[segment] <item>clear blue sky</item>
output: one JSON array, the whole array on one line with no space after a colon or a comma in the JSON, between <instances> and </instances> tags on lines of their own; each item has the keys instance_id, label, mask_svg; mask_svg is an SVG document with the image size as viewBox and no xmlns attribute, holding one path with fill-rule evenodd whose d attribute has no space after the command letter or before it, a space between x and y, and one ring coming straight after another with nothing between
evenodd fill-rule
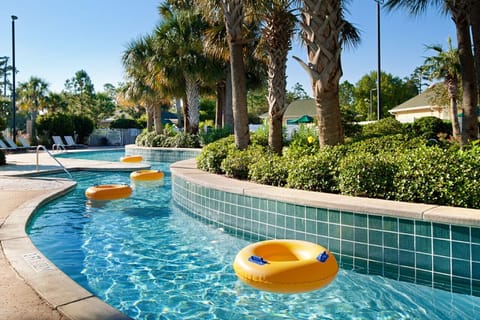
<instances>
[{"instance_id":1,"label":"clear blue sky","mask_svg":"<svg viewBox=\"0 0 480 320\"><path fill-rule=\"evenodd\" d=\"M52 91L60 92L64 87L65 81L73 77L76 71L85 69L94 83L96 91L102 91L105 83L115 84L124 81L121 56L128 43L139 36L151 32L159 19L157 11L159 0L6 0L2 2L0 14L0 56L12 56L11 15L18 15L15 25L17 81L22 83L34 75L43 79L49 84ZM402 78L410 75L416 67L422 64L425 56L432 54L424 50L427 44L441 44L444 48L450 35L456 44L454 23L449 18L431 10L429 14L414 18L402 11L389 12L381 11L381 36L382 70ZM355 84L363 75L377 69L377 47L376 4L374 0L353 0L348 7L349 11L347 18L361 31L362 41L357 49L345 49L342 56L343 74L341 81L347 80ZM309 94L311 91L308 76L295 60L289 58L288 67L288 89L295 83L300 82ZM292 54L305 58L306 54L299 41L295 41Z\"/></svg>"}]
</instances>

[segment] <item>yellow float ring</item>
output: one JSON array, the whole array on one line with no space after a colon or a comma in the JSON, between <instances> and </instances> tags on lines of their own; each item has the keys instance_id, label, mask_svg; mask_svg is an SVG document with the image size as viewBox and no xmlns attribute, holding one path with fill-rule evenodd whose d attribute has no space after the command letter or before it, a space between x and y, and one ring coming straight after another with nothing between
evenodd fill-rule
<instances>
[{"instance_id":1,"label":"yellow float ring","mask_svg":"<svg viewBox=\"0 0 480 320\"><path fill-rule=\"evenodd\" d=\"M133 180L142 181L146 181L159 180L163 178L165 174L161 171L155 170L137 170L139 171L135 171L130 174L130 178Z\"/></svg>"},{"instance_id":2,"label":"yellow float ring","mask_svg":"<svg viewBox=\"0 0 480 320\"><path fill-rule=\"evenodd\" d=\"M297 240L268 240L252 244L240 250L235 259L233 265L234 270L240 280L253 287L262 290L280 293L296 293L310 291L322 288L334 280L339 268L335 257L326 249L319 245L305 241Z\"/></svg>"},{"instance_id":3,"label":"yellow float ring","mask_svg":"<svg viewBox=\"0 0 480 320\"><path fill-rule=\"evenodd\" d=\"M113 200L123 198L130 196L132 192L132 188L127 185L98 185L87 188L85 192L86 197L92 200L100 200L98 201Z\"/></svg>"},{"instance_id":4,"label":"yellow float ring","mask_svg":"<svg viewBox=\"0 0 480 320\"><path fill-rule=\"evenodd\" d=\"M131 156L127 156L120 158L120 161L123 162L141 162L143 159L143 157L139 155L133 155Z\"/></svg>"}]
</instances>

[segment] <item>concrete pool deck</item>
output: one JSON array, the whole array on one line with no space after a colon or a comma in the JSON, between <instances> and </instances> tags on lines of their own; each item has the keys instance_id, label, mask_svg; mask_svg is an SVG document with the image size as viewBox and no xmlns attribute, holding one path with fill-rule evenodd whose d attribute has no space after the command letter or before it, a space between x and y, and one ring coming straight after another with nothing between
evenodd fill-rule
<instances>
[{"instance_id":1,"label":"concrete pool deck","mask_svg":"<svg viewBox=\"0 0 480 320\"><path fill-rule=\"evenodd\" d=\"M42 204L69 191L77 184L69 179L53 179L38 177L20 177L22 176L55 171L64 172L57 163L45 153L40 152L37 168L36 153L7 154L7 166L0 166L0 242L1 246L0 257L0 319L62 320L69 319L130 319L114 308L109 306L73 281L40 253L30 240L25 230L25 225L33 211ZM148 168L147 164L97 161L61 158L61 163L69 170L78 170L82 169L97 170L130 171Z\"/></svg>"}]
</instances>

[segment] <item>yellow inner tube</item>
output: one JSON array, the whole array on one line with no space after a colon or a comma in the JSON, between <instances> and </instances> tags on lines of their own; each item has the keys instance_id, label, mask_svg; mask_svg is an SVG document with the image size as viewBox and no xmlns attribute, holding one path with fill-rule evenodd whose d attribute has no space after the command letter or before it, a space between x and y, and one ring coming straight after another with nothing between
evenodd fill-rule
<instances>
[{"instance_id":1,"label":"yellow inner tube","mask_svg":"<svg viewBox=\"0 0 480 320\"><path fill-rule=\"evenodd\" d=\"M143 157L139 155L133 155L131 156L127 156L120 158L120 161L123 162L141 162L143 159Z\"/></svg>"},{"instance_id":2,"label":"yellow inner tube","mask_svg":"<svg viewBox=\"0 0 480 320\"><path fill-rule=\"evenodd\" d=\"M130 196L132 192L132 188L127 185L98 185L87 188L85 192L86 197L92 200L102 200L100 201L109 200L113 200L123 198Z\"/></svg>"},{"instance_id":3,"label":"yellow inner tube","mask_svg":"<svg viewBox=\"0 0 480 320\"><path fill-rule=\"evenodd\" d=\"M326 249L319 245L305 241L297 240L268 240L249 245L241 250L237 255L234 261L233 267L240 280L253 287L262 290L280 293L293 293L304 292L319 289L327 285L334 280L338 271L338 265L334 256Z\"/></svg>"},{"instance_id":4,"label":"yellow inner tube","mask_svg":"<svg viewBox=\"0 0 480 320\"><path fill-rule=\"evenodd\" d=\"M161 171L155 170L137 170L139 171L135 171L130 174L130 178L133 180L141 181L145 181L158 180L163 178L165 174Z\"/></svg>"}]
</instances>

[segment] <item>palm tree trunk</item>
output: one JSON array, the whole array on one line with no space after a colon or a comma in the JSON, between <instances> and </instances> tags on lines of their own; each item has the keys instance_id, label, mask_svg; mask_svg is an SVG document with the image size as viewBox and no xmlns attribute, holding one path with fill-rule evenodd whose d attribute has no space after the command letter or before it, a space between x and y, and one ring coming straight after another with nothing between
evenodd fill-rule
<instances>
[{"instance_id":1,"label":"palm tree trunk","mask_svg":"<svg viewBox=\"0 0 480 320\"><path fill-rule=\"evenodd\" d=\"M341 0L304 0L302 28L303 32L302 37L307 46L309 64L305 63L298 58L296 58L304 68L310 76L317 113L319 134L319 142L321 147L343 143L343 133L341 121L339 98L339 81L342 75L341 63L340 62L341 48L339 35L343 25L341 17Z\"/></svg>"},{"instance_id":2,"label":"palm tree trunk","mask_svg":"<svg viewBox=\"0 0 480 320\"><path fill-rule=\"evenodd\" d=\"M184 127L184 133L189 133L190 131L190 127L189 114L189 110L188 99L185 97L182 98L183 104L183 113L184 119L183 117Z\"/></svg>"},{"instance_id":3,"label":"palm tree trunk","mask_svg":"<svg viewBox=\"0 0 480 320\"><path fill-rule=\"evenodd\" d=\"M155 103L154 106L154 112L153 110L154 116L154 121L155 133L159 135L162 133L161 111L161 107L159 103Z\"/></svg>"},{"instance_id":4,"label":"palm tree trunk","mask_svg":"<svg viewBox=\"0 0 480 320\"><path fill-rule=\"evenodd\" d=\"M183 127L182 107L181 99L177 98L175 98L175 105L177 116L177 121L178 127Z\"/></svg>"},{"instance_id":5,"label":"palm tree trunk","mask_svg":"<svg viewBox=\"0 0 480 320\"><path fill-rule=\"evenodd\" d=\"M445 81L445 84L449 98L450 98L450 112L452 124L452 134L455 140L458 140L459 137L461 137L459 122L458 115L457 101L458 93L458 80L452 79Z\"/></svg>"},{"instance_id":6,"label":"palm tree trunk","mask_svg":"<svg viewBox=\"0 0 480 320\"><path fill-rule=\"evenodd\" d=\"M268 143L270 148L278 154L282 154L283 144L283 117L275 116L270 116L269 119L269 130Z\"/></svg>"},{"instance_id":7,"label":"palm tree trunk","mask_svg":"<svg viewBox=\"0 0 480 320\"><path fill-rule=\"evenodd\" d=\"M227 66L226 75L226 86L225 91L226 89L225 96L226 96L224 108L223 123L224 128L230 129L233 134L234 121L233 118L233 111L232 104L233 106L232 97L232 80L230 64Z\"/></svg>"},{"instance_id":8,"label":"palm tree trunk","mask_svg":"<svg viewBox=\"0 0 480 320\"><path fill-rule=\"evenodd\" d=\"M243 0L222 0L221 3L227 31L230 53L230 59L232 82L232 104L234 124L234 131L236 148L243 149L247 148L250 141L248 124L247 101L247 97L245 67L243 57L243 50L244 42L242 34L242 30L244 17L243 6Z\"/></svg>"},{"instance_id":9,"label":"palm tree trunk","mask_svg":"<svg viewBox=\"0 0 480 320\"><path fill-rule=\"evenodd\" d=\"M149 132L153 131L153 109L150 105L146 105L147 121L147 131Z\"/></svg>"},{"instance_id":10,"label":"palm tree trunk","mask_svg":"<svg viewBox=\"0 0 480 320\"><path fill-rule=\"evenodd\" d=\"M216 98L217 96L216 103L215 125L215 128L222 128L223 126L223 117L225 106L226 98L225 100L226 88L226 82L225 80L221 80L216 83Z\"/></svg>"},{"instance_id":11,"label":"palm tree trunk","mask_svg":"<svg viewBox=\"0 0 480 320\"><path fill-rule=\"evenodd\" d=\"M339 100L339 95L338 90L330 90L322 94L314 94L317 107L317 115L319 135L319 142L321 147L337 145L343 143L343 130L341 124L341 118Z\"/></svg>"},{"instance_id":12,"label":"palm tree trunk","mask_svg":"<svg viewBox=\"0 0 480 320\"><path fill-rule=\"evenodd\" d=\"M268 91L269 119L270 123L268 141L269 145L277 154L281 154L283 146L283 134L282 127L283 117L287 107L285 99L287 79L286 74L286 66L288 53L291 48L291 38L293 34L294 22L294 18L288 11L285 5L278 4L271 12L267 13L265 20L265 27L263 31L263 37L267 43L268 65Z\"/></svg>"},{"instance_id":13,"label":"palm tree trunk","mask_svg":"<svg viewBox=\"0 0 480 320\"><path fill-rule=\"evenodd\" d=\"M463 115L464 115L462 123L462 143L478 139L478 133L477 96L475 68L471 44L472 44L470 35L469 24L467 18L466 1L458 0L451 5L452 18L455 22L460 62L462 67L461 69L463 93Z\"/></svg>"},{"instance_id":14,"label":"palm tree trunk","mask_svg":"<svg viewBox=\"0 0 480 320\"><path fill-rule=\"evenodd\" d=\"M470 0L470 8L469 12L470 24L472 35L473 44L474 50L474 58L476 75L477 97L477 104L480 100L480 1L476 0Z\"/></svg>"},{"instance_id":15,"label":"palm tree trunk","mask_svg":"<svg viewBox=\"0 0 480 320\"><path fill-rule=\"evenodd\" d=\"M243 44L236 42L230 43L230 48L232 71L231 69L232 77L232 89L232 105L234 124L235 145L239 149L246 149L250 141L248 122L248 117L246 93L247 93L246 86L245 68L243 58Z\"/></svg>"},{"instance_id":16,"label":"palm tree trunk","mask_svg":"<svg viewBox=\"0 0 480 320\"><path fill-rule=\"evenodd\" d=\"M188 103L189 108L188 109L188 118L190 126L189 133L194 134L198 134L199 124L199 100L200 102L199 93L199 88L197 80L193 77L185 74L186 88L186 95Z\"/></svg>"}]
</instances>

